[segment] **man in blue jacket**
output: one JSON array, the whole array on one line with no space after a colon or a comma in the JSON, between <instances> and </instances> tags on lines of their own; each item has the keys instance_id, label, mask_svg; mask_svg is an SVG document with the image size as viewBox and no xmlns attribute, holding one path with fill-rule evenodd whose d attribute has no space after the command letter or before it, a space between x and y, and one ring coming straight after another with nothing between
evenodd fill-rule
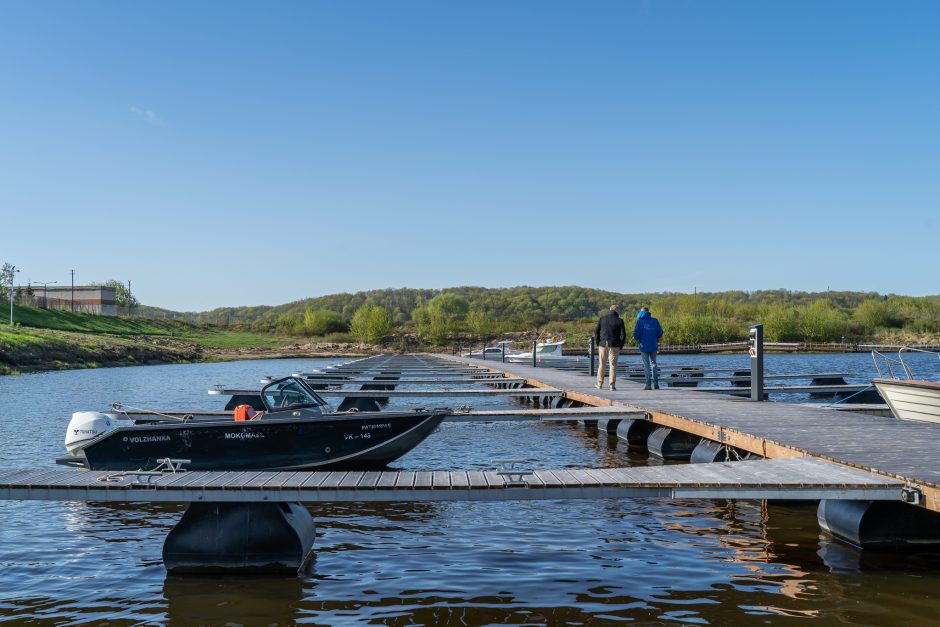
<instances>
[{"instance_id":1,"label":"man in blue jacket","mask_svg":"<svg viewBox=\"0 0 940 627\"><path fill-rule=\"evenodd\" d=\"M658 320L651 316L648 307L643 306L638 314L633 334L634 340L638 341L641 356L644 368L646 383L644 390L659 389L658 380L658 368L656 362L658 347L658 340L663 336L663 330Z\"/></svg>"}]
</instances>

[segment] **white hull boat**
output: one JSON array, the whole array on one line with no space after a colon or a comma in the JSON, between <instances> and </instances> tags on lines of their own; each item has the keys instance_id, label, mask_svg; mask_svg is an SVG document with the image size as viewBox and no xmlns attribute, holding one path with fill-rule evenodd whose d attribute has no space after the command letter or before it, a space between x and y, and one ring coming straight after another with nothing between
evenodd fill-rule
<instances>
[{"instance_id":1,"label":"white hull boat","mask_svg":"<svg viewBox=\"0 0 940 627\"><path fill-rule=\"evenodd\" d=\"M871 381L891 410L892 414L898 419L937 423L940 423L940 382L917 380L877 379Z\"/></svg>"},{"instance_id":2,"label":"white hull boat","mask_svg":"<svg viewBox=\"0 0 940 627\"><path fill-rule=\"evenodd\" d=\"M902 355L906 352L918 352L936 354L925 350L904 347L899 350L897 358L893 358L872 350L872 356L879 374L872 382L897 419L923 422L940 423L940 382L919 379L915 377Z\"/></svg>"},{"instance_id":3,"label":"white hull boat","mask_svg":"<svg viewBox=\"0 0 940 627\"><path fill-rule=\"evenodd\" d=\"M582 361L587 361L586 357L566 355L562 354L565 340L554 342L537 343L535 350L537 362L554 362L563 363L567 362L576 363ZM506 355L506 361L514 363L531 363L534 355L531 351L517 352Z\"/></svg>"}]
</instances>

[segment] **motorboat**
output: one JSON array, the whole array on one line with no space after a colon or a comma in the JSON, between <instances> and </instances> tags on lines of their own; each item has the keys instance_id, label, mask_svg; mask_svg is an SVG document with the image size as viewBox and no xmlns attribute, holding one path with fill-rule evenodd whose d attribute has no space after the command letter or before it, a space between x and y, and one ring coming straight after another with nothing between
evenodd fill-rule
<instances>
[{"instance_id":1,"label":"motorboat","mask_svg":"<svg viewBox=\"0 0 940 627\"><path fill-rule=\"evenodd\" d=\"M491 346L487 346L480 350L471 350L461 355L465 357L475 357L487 359L501 359L505 351L507 359L512 354L509 345L512 343L508 341L501 341ZM529 354L531 357L531 352Z\"/></svg>"},{"instance_id":2,"label":"motorboat","mask_svg":"<svg viewBox=\"0 0 940 627\"><path fill-rule=\"evenodd\" d=\"M334 412L318 394L297 377L285 377L265 384L249 402L224 411L171 412L132 409L117 403L113 412L76 412L71 418L65 440L68 456L58 459L57 463L97 470L150 470L167 460L185 460L185 470L275 470L366 469L381 468L410 451L433 433L450 410L444 409L385 412L371 411Z\"/></svg>"},{"instance_id":3,"label":"motorboat","mask_svg":"<svg viewBox=\"0 0 940 627\"><path fill-rule=\"evenodd\" d=\"M879 376L871 381L889 407L893 415L898 419L925 422L940 423L940 382L916 378L904 357L905 353L916 352L932 354L939 357L935 352L909 347L902 347L895 358L883 354L876 350L871 351Z\"/></svg>"},{"instance_id":4,"label":"motorboat","mask_svg":"<svg viewBox=\"0 0 940 627\"><path fill-rule=\"evenodd\" d=\"M536 344L535 351L536 360L540 362L545 361L580 361L580 358L572 356L564 356L562 351L566 340L542 342ZM531 363L533 356L532 350L529 351L515 352L506 356L506 361L517 363Z\"/></svg>"}]
</instances>

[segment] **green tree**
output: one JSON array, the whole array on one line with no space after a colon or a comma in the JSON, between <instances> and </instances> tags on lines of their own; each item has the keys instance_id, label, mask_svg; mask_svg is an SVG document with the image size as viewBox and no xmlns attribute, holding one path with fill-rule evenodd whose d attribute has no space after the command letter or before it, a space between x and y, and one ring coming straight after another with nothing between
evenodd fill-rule
<instances>
[{"instance_id":1,"label":"green tree","mask_svg":"<svg viewBox=\"0 0 940 627\"><path fill-rule=\"evenodd\" d=\"M339 313L325 309L319 309L313 310L308 307L305 311L302 322L302 327L304 335L315 336L323 336L335 332L342 332L347 330L346 324L344 323Z\"/></svg>"},{"instance_id":2,"label":"green tree","mask_svg":"<svg viewBox=\"0 0 940 627\"><path fill-rule=\"evenodd\" d=\"M465 320L466 326L470 332L479 338L484 339L492 335L496 326L494 318L485 312L479 310L475 310L468 313Z\"/></svg>"},{"instance_id":3,"label":"green tree","mask_svg":"<svg viewBox=\"0 0 940 627\"><path fill-rule=\"evenodd\" d=\"M14 265L10 264L9 262L5 262L0 270L0 295L6 297L9 290L13 283L16 270Z\"/></svg>"},{"instance_id":4,"label":"green tree","mask_svg":"<svg viewBox=\"0 0 940 627\"><path fill-rule=\"evenodd\" d=\"M469 309L469 305L466 300L452 293L444 293L436 296L427 303L427 308L432 315L438 315L450 320L456 320L464 317L467 313Z\"/></svg>"},{"instance_id":5,"label":"green tree","mask_svg":"<svg viewBox=\"0 0 940 627\"><path fill-rule=\"evenodd\" d=\"M287 335L300 335L303 327L303 319L297 314L292 312L281 315L276 319L275 327L278 331Z\"/></svg>"},{"instance_id":6,"label":"green tree","mask_svg":"<svg viewBox=\"0 0 940 627\"><path fill-rule=\"evenodd\" d=\"M373 343L377 343L387 336L393 327L393 321L388 311L383 307L366 302L356 310L350 323L350 332L362 341Z\"/></svg>"},{"instance_id":7,"label":"green tree","mask_svg":"<svg viewBox=\"0 0 940 627\"><path fill-rule=\"evenodd\" d=\"M469 306L466 300L452 293L444 293L436 296L424 305L419 306L412 312L412 316L418 336L425 340L439 345L444 343L456 332L466 316Z\"/></svg>"},{"instance_id":8,"label":"green tree","mask_svg":"<svg viewBox=\"0 0 940 627\"><path fill-rule=\"evenodd\" d=\"M849 329L847 316L832 305L828 300L821 299L815 301L808 305L800 308L800 327L802 339L806 341L832 342L841 340L847 333Z\"/></svg>"},{"instance_id":9,"label":"green tree","mask_svg":"<svg viewBox=\"0 0 940 627\"><path fill-rule=\"evenodd\" d=\"M792 342L802 340L799 315L795 309L780 305L770 305L763 308L760 319L764 325L766 340L773 342Z\"/></svg>"},{"instance_id":10,"label":"green tree","mask_svg":"<svg viewBox=\"0 0 940 627\"><path fill-rule=\"evenodd\" d=\"M116 303L118 307L128 308L128 309L138 307L140 303L136 298L129 290L126 284L120 281L112 279L105 282L103 286L114 288L116 292Z\"/></svg>"}]
</instances>

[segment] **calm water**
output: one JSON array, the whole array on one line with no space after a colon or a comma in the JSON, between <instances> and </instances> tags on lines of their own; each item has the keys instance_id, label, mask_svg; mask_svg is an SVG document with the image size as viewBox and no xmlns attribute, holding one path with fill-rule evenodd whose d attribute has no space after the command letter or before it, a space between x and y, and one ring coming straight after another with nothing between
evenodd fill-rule
<instances>
[{"instance_id":1,"label":"calm water","mask_svg":"<svg viewBox=\"0 0 940 627\"><path fill-rule=\"evenodd\" d=\"M812 505L770 505L754 502L647 500L493 503L341 504L311 508L317 523L316 560L307 576L292 578L209 578L168 576L160 560L163 538L182 513L182 505L0 502L0 622L28 624L193 625L388 624L392 625L571 624L777 624L798 623L884 625L940 623L940 554L865 554L821 538ZM50 467L61 453L65 426L73 410L106 408L115 399L143 407L218 408L218 399L204 393L213 384L256 386L259 376L320 367L336 360L279 360L273 361L106 369L0 377L0 467ZM491 468L493 458L524 458L533 467L594 467L648 464L647 456L623 449L614 438L566 425L515 423L448 423L395 466L404 469ZM875 373L867 355L773 356L767 362L768 372L847 371L862 383ZM661 361L727 367L746 366L746 356L674 356ZM940 379L940 359L914 357L917 373ZM476 408L506 408L505 401L473 401Z\"/></svg>"}]
</instances>

